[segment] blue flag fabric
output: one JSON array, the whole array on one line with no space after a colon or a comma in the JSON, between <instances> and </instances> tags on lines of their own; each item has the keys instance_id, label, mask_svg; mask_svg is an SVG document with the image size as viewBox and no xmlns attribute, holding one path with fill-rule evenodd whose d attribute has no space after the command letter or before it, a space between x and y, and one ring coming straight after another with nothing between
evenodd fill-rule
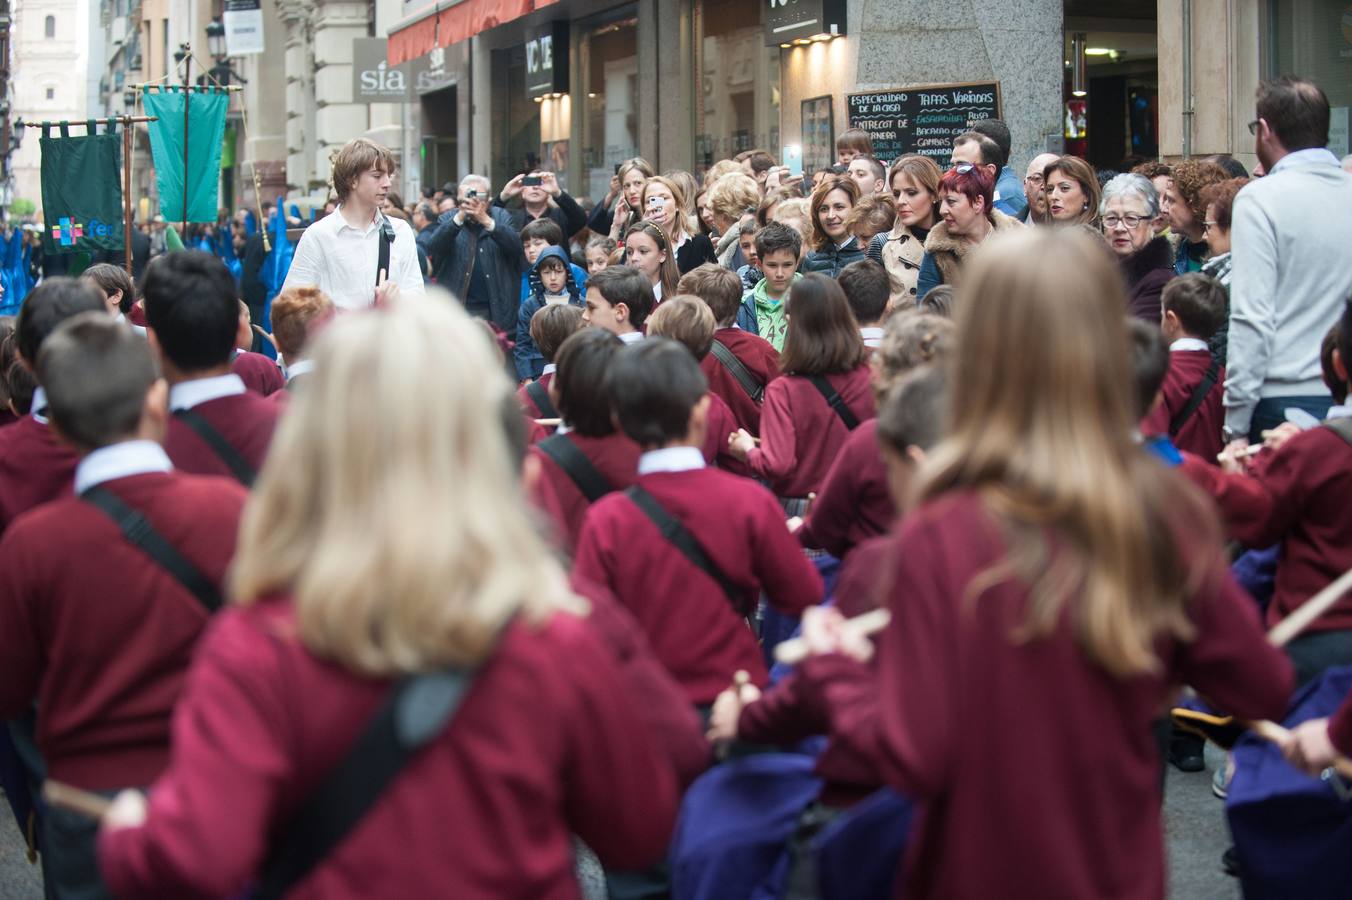
<instances>
[{"instance_id":1,"label":"blue flag fabric","mask_svg":"<svg viewBox=\"0 0 1352 900\"><path fill-rule=\"evenodd\" d=\"M220 177L220 163L229 99L229 94L216 88L196 87L187 92L178 86L153 86L144 90L143 99L147 114L159 118L148 125L160 197L160 212L169 222L213 222L217 220ZM187 101L187 121L183 112ZM185 195L188 208L184 212Z\"/></svg>"}]
</instances>

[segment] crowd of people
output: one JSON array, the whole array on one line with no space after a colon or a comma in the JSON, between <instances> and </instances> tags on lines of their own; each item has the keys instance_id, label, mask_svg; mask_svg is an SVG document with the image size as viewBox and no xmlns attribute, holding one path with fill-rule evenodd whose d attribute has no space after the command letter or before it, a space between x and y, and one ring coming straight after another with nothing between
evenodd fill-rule
<instances>
[{"instance_id":1,"label":"crowd of people","mask_svg":"<svg viewBox=\"0 0 1352 900\"><path fill-rule=\"evenodd\" d=\"M0 329L0 659L0 779L55 898L208 897L1163 897L1166 875L1161 816L1164 765L1203 771L1202 738L1167 715L1185 696L1239 722L1284 721L1294 692L1352 663L1352 598L1334 600L1280 647L1265 634L1352 569L1352 407L1347 402L1352 341L1352 177L1328 150L1329 101L1314 82L1284 77L1258 89L1253 174L1227 156L1098 171L1077 156L1038 155L1018 178L1006 124L987 119L956 139L947 171L920 154L879 161L863 131L841 135L836 166L797 179L761 150L715 163L702 178L628 159L595 205L577 202L549 171L518 174L499 191L475 174L406 208L391 192L396 160L383 146L354 139L333 160L334 204L303 231L281 291L262 312L218 254L190 249L157 254L136 278L111 263L42 280ZM1352 757L1352 699L1278 734L1277 754L1315 775ZM1245 772L1234 759L1211 778L1221 796ZM1226 857L1242 878L1258 864L1239 848Z\"/></svg>"}]
</instances>

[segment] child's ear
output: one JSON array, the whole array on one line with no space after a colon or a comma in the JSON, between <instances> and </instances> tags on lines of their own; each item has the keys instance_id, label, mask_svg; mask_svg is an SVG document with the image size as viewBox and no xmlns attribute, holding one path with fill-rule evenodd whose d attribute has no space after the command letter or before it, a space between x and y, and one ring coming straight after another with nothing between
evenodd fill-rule
<instances>
[{"instance_id":1,"label":"child's ear","mask_svg":"<svg viewBox=\"0 0 1352 900\"><path fill-rule=\"evenodd\" d=\"M629 310L627 304L623 302L618 303L613 305L614 316L617 321L628 321L629 317Z\"/></svg>"},{"instance_id":2,"label":"child's ear","mask_svg":"<svg viewBox=\"0 0 1352 900\"><path fill-rule=\"evenodd\" d=\"M1335 373L1342 382L1346 384L1349 378L1345 362L1339 349L1335 348L1332 354L1332 362Z\"/></svg>"}]
</instances>

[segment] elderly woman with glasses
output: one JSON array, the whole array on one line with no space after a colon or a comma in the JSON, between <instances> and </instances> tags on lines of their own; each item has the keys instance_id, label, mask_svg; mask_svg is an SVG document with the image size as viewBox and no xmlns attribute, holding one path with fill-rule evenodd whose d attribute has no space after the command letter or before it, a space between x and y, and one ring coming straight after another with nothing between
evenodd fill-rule
<instances>
[{"instance_id":1,"label":"elderly woman with glasses","mask_svg":"<svg viewBox=\"0 0 1352 900\"><path fill-rule=\"evenodd\" d=\"M1124 174L1113 177L1104 187L1099 212L1104 236L1122 268L1128 285L1129 311L1132 315L1157 325L1161 317L1161 294L1164 286L1174 275L1172 252L1167 237L1153 235L1152 225L1159 213L1159 195L1150 180L1140 174Z\"/></svg>"}]
</instances>

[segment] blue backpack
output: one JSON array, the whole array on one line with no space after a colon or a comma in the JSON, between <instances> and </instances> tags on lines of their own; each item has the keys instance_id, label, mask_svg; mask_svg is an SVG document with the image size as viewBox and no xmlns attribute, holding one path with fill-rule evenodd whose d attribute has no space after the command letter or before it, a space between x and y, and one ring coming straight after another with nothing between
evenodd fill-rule
<instances>
[{"instance_id":1,"label":"blue backpack","mask_svg":"<svg viewBox=\"0 0 1352 900\"><path fill-rule=\"evenodd\" d=\"M1245 900L1285 900L1297 897L1307 900L1347 898L1352 889L1352 800L1343 799L1333 786L1289 766L1276 746L1249 734L1235 745L1236 772L1229 789L1226 811L1239 859L1241 883ZM1352 687L1352 667L1333 667L1298 692L1283 724L1288 727L1333 713Z\"/></svg>"}]
</instances>

